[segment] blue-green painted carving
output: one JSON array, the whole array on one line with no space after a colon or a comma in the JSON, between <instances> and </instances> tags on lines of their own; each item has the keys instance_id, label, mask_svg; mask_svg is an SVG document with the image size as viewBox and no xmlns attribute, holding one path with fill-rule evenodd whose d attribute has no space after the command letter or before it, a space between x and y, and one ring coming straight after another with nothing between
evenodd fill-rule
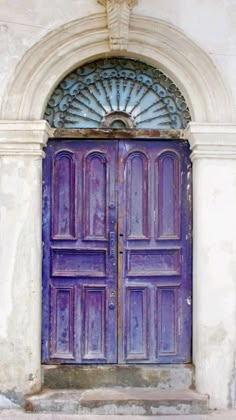
<instances>
[{"instance_id":1,"label":"blue-green painted carving","mask_svg":"<svg viewBox=\"0 0 236 420\"><path fill-rule=\"evenodd\" d=\"M70 73L57 87L49 100L44 117L52 127L61 128L94 128L107 127L120 128L124 127L148 129L177 129L184 128L191 119L189 109L183 96L178 88L165 74L151 66L135 60L120 58L113 58L109 59L102 59L85 65Z\"/></svg>"}]
</instances>

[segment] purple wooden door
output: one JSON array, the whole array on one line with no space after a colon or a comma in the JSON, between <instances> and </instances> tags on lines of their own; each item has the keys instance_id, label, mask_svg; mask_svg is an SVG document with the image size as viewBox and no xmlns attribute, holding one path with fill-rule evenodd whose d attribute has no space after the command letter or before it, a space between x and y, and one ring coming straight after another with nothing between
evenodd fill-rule
<instances>
[{"instance_id":1,"label":"purple wooden door","mask_svg":"<svg viewBox=\"0 0 236 420\"><path fill-rule=\"evenodd\" d=\"M44 252L44 285L43 294L44 326L43 361L70 363L117 363L117 306L115 302L117 286L116 263L116 201L115 190L117 151L117 143L108 142L100 143L88 141L75 142L71 141L50 141L47 150L44 168L44 224L43 228Z\"/></svg>"},{"instance_id":2,"label":"purple wooden door","mask_svg":"<svg viewBox=\"0 0 236 420\"><path fill-rule=\"evenodd\" d=\"M44 249L43 270L43 361L49 363L166 363L189 362L191 346L191 226L189 163L189 151L186 143L168 141L68 141L54 140L49 142L44 167L43 230Z\"/></svg>"},{"instance_id":3,"label":"purple wooden door","mask_svg":"<svg viewBox=\"0 0 236 420\"><path fill-rule=\"evenodd\" d=\"M133 142L121 141L119 145L120 166L119 171L119 219L118 224L119 250L119 264L121 276L120 289L120 313L123 314L119 320L122 335L119 341L119 362L134 363L168 363L189 362L191 358L191 212L190 205L191 193L189 152L187 143L160 141L156 142L150 141Z\"/></svg>"}]
</instances>

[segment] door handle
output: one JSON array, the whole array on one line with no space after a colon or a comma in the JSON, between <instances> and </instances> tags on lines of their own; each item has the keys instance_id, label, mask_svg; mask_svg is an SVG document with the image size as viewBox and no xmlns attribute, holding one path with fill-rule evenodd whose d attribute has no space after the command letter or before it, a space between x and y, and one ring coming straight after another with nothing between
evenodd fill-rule
<instances>
[{"instance_id":1,"label":"door handle","mask_svg":"<svg viewBox=\"0 0 236 420\"><path fill-rule=\"evenodd\" d=\"M108 306L110 310L114 310L116 306L116 292L115 290L111 290L110 293L109 303Z\"/></svg>"},{"instance_id":2,"label":"door handle","mask_svg":"<svg viewBox=\"0 0 236 420\"><path fill-rule=\"evenodd\" d=\"M115 253L116 245L115 240L116 242L116 236L115 232L110 232L109 235L109 255L111 258L115 257Z\"/></svg>"},{"instance_id":3,"label":"door handle","mask_svg":"<svg viewBox=\"0 0 236 420\"><path fill-rule=\"evenodd\" d=\"M109 245L109 257L115 259L116 249L116 234L115 229L116 229L115 225L116 209L114 204L110 204L109 207L109 239L108 237Z\"/></svg>"}]
</instances>

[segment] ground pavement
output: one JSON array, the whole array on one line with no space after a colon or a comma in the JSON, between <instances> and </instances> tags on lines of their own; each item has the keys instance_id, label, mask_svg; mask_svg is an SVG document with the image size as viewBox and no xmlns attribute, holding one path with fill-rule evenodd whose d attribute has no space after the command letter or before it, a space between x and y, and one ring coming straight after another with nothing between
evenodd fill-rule
<instances>
[{"instance_id":1,"label":"ground pavement","mask_svg":"<svg viewBox=\"0 0 236 420\"><path fill-rule=\"evenodd\" d=\"M21 410L11 410L5 409L0 411L0 419L3 420L68 420L236 420L236 410L231 411L217 412L213 412L207 415L195 415L161 416L121 416L111 415L113 416L105 415L79 415L57 414L41 414L25 413Z\"/></svg>"}]
</instances>

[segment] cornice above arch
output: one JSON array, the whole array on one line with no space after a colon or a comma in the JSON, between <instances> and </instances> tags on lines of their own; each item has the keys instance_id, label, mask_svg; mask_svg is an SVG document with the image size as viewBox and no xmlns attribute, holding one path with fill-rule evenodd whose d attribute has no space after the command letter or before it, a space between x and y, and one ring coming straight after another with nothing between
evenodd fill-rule
<instances>
[{"instance_id":1,"label":"cornice above arch","mask_svg":"<svg viewBox=\"0 0 236 420\"><path fill-rule=\"evenodd\" d=\"M42 118L49 98L55 88L63 78L77 67L89 61L102 57L119 56L119 51L111 51L105 14L96 14L64 25L57 30L47 35L27 52L19 64L5 92L3 105L1 109L1 119L18 120L37 120ZM184 34L176 28L162 21L133 14L130 23L128 48L125 55L131 58L137 58L158 68L169 76L181 90L189 106L193 121L204 122L232 122L235 116L233 103L230 91L221 74L209 56Z\"/></svg>"}]
</instances>

